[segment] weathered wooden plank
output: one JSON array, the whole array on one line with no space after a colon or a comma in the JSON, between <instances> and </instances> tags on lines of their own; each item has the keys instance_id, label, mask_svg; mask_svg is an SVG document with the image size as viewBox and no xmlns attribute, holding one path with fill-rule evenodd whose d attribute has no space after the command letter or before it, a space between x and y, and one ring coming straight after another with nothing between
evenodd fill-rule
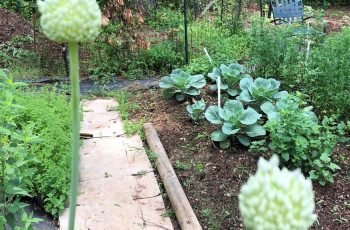
<instances>
[{"instance_id":1,"label":"weathered wooden plank","mask_svg":"<svg viewBox=\"0 0 350 230\"><path fill-rule=\"evenodd\" d=\"M162 179L165 188L172 205L175 211L176 216L182 230L200 230L202 229L196 216L192 209L192 208L178 179L174 170L170 162L166 152L159 138L155 129L151 123L144 123L144 130L147 142L151 150L157 155L156 166L159 173Z\"/></svg>"}]
</instances>

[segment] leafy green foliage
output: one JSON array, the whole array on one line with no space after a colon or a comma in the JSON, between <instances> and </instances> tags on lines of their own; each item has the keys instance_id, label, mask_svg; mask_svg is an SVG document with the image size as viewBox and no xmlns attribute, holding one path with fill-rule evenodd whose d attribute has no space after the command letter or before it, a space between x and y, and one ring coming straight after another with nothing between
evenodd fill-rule
<instances>
[{"instance_id":1,"label":"leafy green foliage","mask_svg":"<svg viewBox=\"0 0 350 230\"><path fill-rule=\"evenodd\" d=\"M200 89L206 85L206 81L203 75L191 75L185 72L180 69L174 69L170 75L162 78L159 85L163 89L163 94L166 98L170 98L175 96L178 101L182 101L185 100L186 96L196 96L200 94Z\"/></svg>"},{"instance_id":2,"label":"leafy green foliage","mask_svg":"<svg viewBox=\"0 0 350 230\"><path fill-rule=\"evenodd\" d=\"M26 19L30 19L32 16L32 7L35 6L36 6L36 2L31 0L20 0L16 1L12 0L2 0L0 3L0 8L4 8L11 11L16 12L17 10L17 2L18 4L18 8L20 15L24 16Z\"/></svg>"},{"instance_id":3,"label":"leafy green foliage","mask_svg":"<svg viewBox=\"0 0 350 230\"><path fill-rule=\"evenodd\" d=\"M204 100L199 100L201 101L196 101L195 103L191 105L187 105L186 109L188 113L192 120L197 121L204 118L204 114L203 114L205 110L206 106Z\"/></svg>"},{"instance_id":4,"label":"leafy green foliage","mask_svg":"<svg viewBox=\"0 0 350 230\"><path fill-rule=\"evenodd\" d=\"M43 142L30 148L30 153L40 161L32 164L32 167L35 167L37 171L33 179L32 193L41 197L43 201L45 210L56 217L64 208L64 204L68 196L69 190L70 177L71 143L70 139L71 135L71 110L68 99L65 95L60 94L55 88L45 88L37 92L26 90L19 93L16 99L21 104L26 105L26 109L20 112L16 122L20 124L35 124L33 127L33 134L40 136Z\"/></svg>"},{"instance_id":5,"label":"leafy green foliage","mask_svg":"<svg viewBox=\"0 0 350 230\"><path fill-rule=\"evenodd\" d=\"M30 165L39 161L29 150L42 140L33 134L34 123L20 124L15 122L18 116L25 108L15 100L16 89L24 85L21 83L14 83L11 79L7 77L4 71L0 69L0 102L1 106L0 121L0 143L1 147L0 152L0 229L10 228L13 229L32 229L31 224L41 220L32 217L32 214L27 214L24 209L28 205L20 201L20 197L29 197L33 195L30 189L33 184L32 179L37 172L36 168Z\"/></svg>"},{"instance_id":6,"label":"leafy green foliage","mask_svg":"<svg viewBox=\"0 0 350 230\"><path fill-rule=\"evenodd\" d=\"M305 89L306 93L310 95L311 101L317 111L328 115L335 114L339 114L342 119L346 120L350 118L349 112L350 104L350 90L349 86L350 78L350 54L349 49L344 47L350 47L350 29L344 29L343 31L327 38L324 44L313 51L310 57L310 62L308 66L308 70L303 82L303 88Z\"/></svg>"},{"instance_id":7,"label":"leafy green foliage","mask_svg":"<svg viewBox=\"0 0 350 230\"><path fill-rule=\"evenodd\" d=\"M310 107L303 107L306 103L296 96L289 95L279 101L273 106L269 101L261 106L263 111L268 114L269 119L265 126L270 135L270 142L269 147L273 152L278 154L284 165L291 169L297 168L301 168L303 172L307 174L310 179L317 181L322 185L334 181L333 177L340 168L340 167L333 162L332 157L332 153L335 146L342 138L340 137L344 134L345 124L336 125L333 118L325 118L320 126L318 123L315 114L312 112Z\"/></svg>"},{"instance_id":8,"label":"leafy green foliage","mask_svg":"<svg viewBox=\"0 0 350 230\"><path fill-rule=\"evenodd\" d=\"M272 26L269 22L260 18L258 20L254 20L249 35L248 43L250 60L247 65L254 69L254 76L266 77L273 76L279 80L283 81L286 87L292 88L302 85L302 78L305 73L305 67L307 64L307 40L312 41L311 50L322 42L324 34L314 29L308 29L300 25L295 24L291 25Z\"/></svg>"},{"instance_id":9,"label":"leafy green foliage","mask_svg":"<svg viewBox=\"0 0 350 230\"><path fill-rule=\"evenodd\" d=\"M265 129L257 123L262 115L257 112L253 109L249 107L245 109L240 101L236 100L227 100L223 108L219 108L218 106L209 106L205 114L206 119L210 122L214 124L222 125L221 129L213 132L211 135L212 140L220 143L220 148L226 148L230 146L230 137L236 138L242 145L246 146L250 146L250 137L264 136L266 133Z\"/></svg>"},{"instance_id":10,"label":"leafy green foliage","mask_svg":"<svg viewBox=\"0 0 350 230\"><path fill-rule=\"evenodd\" d=\"M245 78L250 77L249 75L245 73L245 69L246 68L241 65L234 63L236 64L231 64L227 66L223 64L220 65L220 68L215 67L212 72L208 74L208 76L215 84L211 85L210 89L215 90L217 90L218 86L217 85L218 79L220 76L221 81L220 83L220 87L222 91L226 91L230 96L237 96L239 93L239 83L241 79Z\"/></svg>"},{"instance_id":11,"label":"leafy green foliage","mask_svg":"<svg viewBox=\"0 0 350 230\"><path fill-rule=\"evenodd\" d=\"M268 79L258 78L254 80L250 77L249 77L242 79L240 82L240 88L242 91L239 96L239 100L240 100L246 103L252 103L260 105L262 103L266 101L272 101L279 98L283 95L287 94L287 92L285 91L279 92L280 82L272 78Z\"/></svg>"},{"instance_id":12,"label":"leafy green foliage","mask_svg":"<svg viewBox=\"0 0 350 230\"><path fill-rule=\"evenodd\" d=\"M180 64L183 60L183 59L182 55L179 55L176 51L173 43L169 41L165 41L152 45L149 50L141 50L139 56L138 55L138 60L144 63L145 63L145 67L150 71L152 71L158 73L166 73L172 70L176 66Z\"/></svg>"},{"instance_id":13,"label":"leafy green foliage","mask_svg":"<svg viewBox=\"0 0 350 230\"><path fill-rule=\"evenodd\" d=\"M181 11L177 10L173 10L170 8L161 7L145 22L153 28L159 30L164 31L168 31L173 28L177 29L180 27L178 26L183 26L183 16Z\"/></svg>"}]
</instances>

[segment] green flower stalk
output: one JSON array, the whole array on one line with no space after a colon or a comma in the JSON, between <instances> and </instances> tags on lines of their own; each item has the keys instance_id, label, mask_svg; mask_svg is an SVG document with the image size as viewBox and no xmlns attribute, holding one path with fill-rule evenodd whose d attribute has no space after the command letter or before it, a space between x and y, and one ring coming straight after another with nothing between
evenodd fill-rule
<instances>
[{"instance_id":1,"label":"green flower stalk","mask_svg":"<svg viewBox=\"0 0 350 230\"><path fill-rule=\"evenodd\" d=\"M41 14L40 20L43 31L47 37L54 41L62 43L68 43L70 67L70 74L72 95L73 117L73 154L72 158L70 208L69 221L69 230L74 230L74 224L78 190L79 170L80 129L80 96L79 73L79 42L86 42L93 41L99 33L99 31L102 20L101 12L97 3L96 0L38 0L38 7Z\"/></svg>"},{"instance_id":2,"label":"green flower stalk","mask_svg":"<svg viewBox=\"0 0 350 230\"><path fill-rule=\"evenodd\" d=\"M258 164L258 168L256 174L250 177L245 185L242 186L239 196L239 208L245 225L249 230L307 230L317 218L314 212L315 207L313 190L311 181L305 178L299 169L291 172L284 168L281 171L278 166L279 162L279 158L275 155L268 161L260 157Z\"/></svg>"}]
</instances>

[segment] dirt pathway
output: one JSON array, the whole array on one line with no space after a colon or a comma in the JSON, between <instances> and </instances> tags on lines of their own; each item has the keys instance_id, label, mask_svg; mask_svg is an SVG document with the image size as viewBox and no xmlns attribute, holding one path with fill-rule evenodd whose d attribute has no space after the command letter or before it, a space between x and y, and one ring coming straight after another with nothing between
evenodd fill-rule
<instances>
[{"instance_id":1,"label":"dirt pathway","mask_svg":"<svg viewBox=\"0 0 350 230\"><path fill-rule=\"evenodd\" d=\"M146 154L141 140L139 136L125 137L122 127L122 123L118 114L115 110L117 102L113 100L98 99L84 102L84 115L82 123L81 133L93 134L93 138L84 140L80 153L81 155L80 178L80 193L78 200L76 218L76 230L130 230L145 229L149 230L166 229L173 229L170 219L161 215L165 212L164 204L153 171L152 167ZM67 229L68 217L68 208L60 217L61 230Z\"/></svg>"}]
</instances>

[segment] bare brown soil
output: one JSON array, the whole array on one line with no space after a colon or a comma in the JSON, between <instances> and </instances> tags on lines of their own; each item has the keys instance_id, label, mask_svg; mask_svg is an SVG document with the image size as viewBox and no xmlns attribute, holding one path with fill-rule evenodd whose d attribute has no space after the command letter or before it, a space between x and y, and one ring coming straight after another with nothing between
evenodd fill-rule
<instances>
[{"instance_id":1,"label":"bare brown soil","mask_svg":"<svg viewBox=\"0 0 350 230\"><path fill-rule=\"evenodd\" d=\"M189 120L184 104L162 98L159 91L143 91L129 99L129 103L138 103L141 107L131 112L131 119L149 121L153 123L166 150L194 210L204 229L244 229L238 207L238 196L240 188L247 180L250 174L255 173L257 161L261 154L251 152L237 143L230 150L221 150L214 147L209 136L214 127L205 121L194 123ZM334 152L336 159L342 170L335 179L335 183L323 186L313 183L316 197L316 212L319 217L312 229L346 230L350 229L350 151L348 147L339 145ZM204 97L206 101L216 101L207 93ZM269 154L265 153L266 159Z\"/></svg>"}]
</instances>

